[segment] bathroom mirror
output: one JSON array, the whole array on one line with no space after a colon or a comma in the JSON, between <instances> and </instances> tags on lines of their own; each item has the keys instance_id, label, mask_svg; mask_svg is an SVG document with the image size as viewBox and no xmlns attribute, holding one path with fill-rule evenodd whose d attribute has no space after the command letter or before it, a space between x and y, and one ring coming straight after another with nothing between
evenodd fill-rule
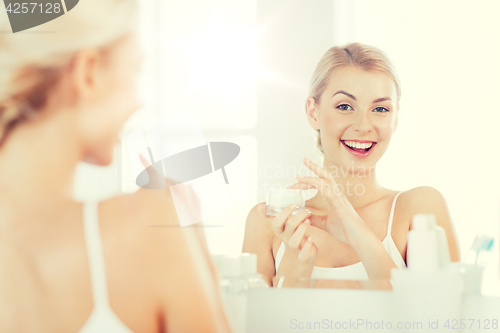
<instances>
[{"instance_id":1,"label":"bathroom mirror","mask_svg":"<svg viewBox=\"0 0 500 333\"><path fill-rule=\"evenodd\" d=\"M466 256L477 233L496 237L493 251L482 254L480 260L486 264L484 286L486 293L500 296L499 275L498 225L500 220L500 186L499 161L494 149L500 118L496 98L499 87L500 64L498 60L499 41L490 34L500 30L500 23L496 16L500 8L497 0L484 1L479 4L458 6L451 0L437 2L429 0L416 2L352 0L324 0L306 1L270 0L216 1L194 0L181 2L153 0L143 2L143 33L147 59L142 88L147 98L144 109L133 116L125 126L121 143L117 148L112 177L105 169L106 193L136 191L126 138L137 126L165 112L174 112L188 106L196 109L206 142L230 142L239 146L247 184L245 198L217 215L191 227L204 227L211 254L236 254L241 253L247 216L256 204L265 202L267 193L294 183L296 175L314 175L302 164L305 157L322 166L323 159L316 147L315 131L307 121L305 109L309 81L319 59L332 46L355 41L378 47L390 57L398 71L402 89L398 126L384 155L377 164L377 178L384 187L396 190L406 190L420 186L429 186L438 190L445 198L456 232L462 257ZM79 194L88 191L85 181L77 181ZM305 190L306 199L313 198L317 190Z\"/></svg>"}]
</instances>

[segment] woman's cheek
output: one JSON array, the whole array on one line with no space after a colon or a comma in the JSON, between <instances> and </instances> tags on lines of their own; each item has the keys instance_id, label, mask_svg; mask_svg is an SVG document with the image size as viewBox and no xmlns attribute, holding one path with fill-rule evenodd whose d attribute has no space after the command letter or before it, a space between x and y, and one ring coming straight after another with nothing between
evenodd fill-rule
<instances>
[{"instance_id":1,"label":"woman's cheek","mask_svg":"<svg viewBox=\"0 0 500 333\"><path fill-rule=\"evenodd\" d=\"M137 108L140 104L139 103L138 95L135 83L127 81L123 81L117 85L117 89L115 91L116 93L114 97L114 106L117 115L119 119L115 119L120 123L124 123Z\"/></svg>"},{"instance_id":2,"label":"woman's cheek","mask_svg":"<svg viewBox=\"0 0 500 333\"><path fill-rule=\"evenodd\" d=\"M382 138L380 139L390 137L394 131L395 125L395 124L392 118L386 117L388 118L380 119L374 122L375 127L378 129L379 134Z\"/></svg>"},{"instance_id":3,"label":"woman's cheek","mask_svg":"<svg viewBox=\"0 0 500 333\"><path fill-rule=\"evenodd\" d=\"M339 120L341 121L334 122L332 123L331 130L332 135L337 141L341 139L350 139L354 138L352 132L349 128L350 128L350 123L343 121Z\"/></svg>"}]
</instances>

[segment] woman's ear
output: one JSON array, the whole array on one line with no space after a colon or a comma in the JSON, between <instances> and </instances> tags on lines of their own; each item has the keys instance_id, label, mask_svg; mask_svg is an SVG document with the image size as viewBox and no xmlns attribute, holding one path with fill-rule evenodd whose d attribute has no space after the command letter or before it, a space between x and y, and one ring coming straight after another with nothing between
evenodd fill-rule
<instances>
[{"instance_id":1,"label":"woman's ear","mask_svg":"<svg viewBox=\"0 0 500 333\"><path fill-rule=\"evenodd\" d=\"M320 129L318 121L318 112L316 102L314 98L310 96L307 100L306 114L308 119L309 124L316 130Z\"/></svg>"},{"instance_id":2,"label":"woman's ear","mask_svg":"<svg viewBox=\"0 0 500 333\"><path fill-rule=\"evenodd\" d=\"M85 101L93 100L95 97L96 89L98 82L100 54L97 49L85 49L76 53L72 60L71 73L71 80L79 99Z\"/></svg>"}]
</instances>

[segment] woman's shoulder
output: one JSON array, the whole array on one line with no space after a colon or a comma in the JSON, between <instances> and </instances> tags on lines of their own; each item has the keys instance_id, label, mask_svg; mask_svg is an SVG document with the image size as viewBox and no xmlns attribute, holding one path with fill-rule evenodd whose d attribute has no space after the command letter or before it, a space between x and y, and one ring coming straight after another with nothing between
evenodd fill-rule
<instances>
[{"instance_id":1,"label":"woman's shoulder","mask_svg":"<svg viewBox=\"0 0 500 333\"><path fill-rule=\"evenodd\" d=\"M408 190L402 191L397 201L397 206L395 214L399 215L399 218L407 221L409 226L411 225L411 221L414 215L419 214L433 214L435 215L439 225L445 227L449 227L450 223L450 220L447 203L442 193L438 190L429 186L420 186Z\"/></svg>"},{"instance_id":2,"label":"woman's shoulder","mask_svg":"<svg viewBox=\"0 0 500 333\"><path fill-rule=\"evenodd\" d=\"M124 223L129 222L131 227L141 227L153 224L167 223L169 219L167 213L175 213L175 207L171 198L169 198L160 191L147 189L140 189L134 193L129 193L120 195L101 202L100 213L112 220L121 221L120 226L125 227Z\"/></svg>"},{"instance_id":3,"label":"woman's shoulder","mask_svg":"<svg viewBox=\"0 0 500 333\"><path fill-rule=\"evenodd\" d=\"M260 202L252 207L249 212L247 217L250 218L254 218L259 217L263 218L259 213L260 210L262 213L263 208L265 208L266 202Z\"/></svg>"},{"instance_id":4,"label":"woman's shoulder","mask_svg":"<svg viewBox=\"0 0 500 333\"><path fill-rule=\"evenodd\" d=\"M443 228L446 233L451 255L452 261L456 261L460 260L460 248L455 228L451 220L451 218L447 203L442 193L433 187L427 186L420 186L403 192L401 195L401 212L406 216L404 216L411 230L411 220L415 214L432 214L435 216L437 225Z\"/></svg>"},{"instance_id":5,"label":"woman's shoulder","mask_svg":"<svg viewBox=\"0 0 500 333\"><path fill-rule=\"evenodd\" d=\"M266 202L262 202L255 205L249 212L247 216L246 223L246 229L249 230L249 229L257 231L258 230L262 232L264 231L270 234L275 234L269 222L263 215L266 211Z\"/></svg>"},{"instance_id":6,"label":"woman's shoulder","mask_svg":"<svg viewBox=\"0 0 500 333\"><path fill-rule=\"evenodd\" d=\"M243 248L244 252L253 252L255 248L259 248L263 240L268 243L271 248L273 244L274 234L271 224L264 216L266 209L266 202L261 202L263 203L256 204L248 213L245 225L244 240Z\"/></svg>"},{"instance_id":7,"label":"woman's shoulder","mask_svg":"<svg viewBox=\"0 0 500 333\"><path fill-rule=\"evenodd\" d=\"M173 201L160 191L141 189L134 193L121 195L101 202L99 210L100 224L103 246L111 262L115 263L115 268L119 267L121 272L126 272L130 279L161 276L167 278L187 269L186 253L190 253L190 246L199 242L194 228L182 228L178 221ZM151 286L156 285L154 281L149 281ZM143 274L149 271L153 274Z\"/></svg>"},{"instance_id":8,"label":"woman's shoulder","mask_svg":"<svg viewBox=\"0 0 500 333\"><path fill-rule=\"evenodd\" d=\"M171 244L175 243L178 239L182 229L179 224L173 202L160 191L141 189L136 192L131 194L124 194L101 202L99 209L100 224L103 237L103 242L107 241L113 244L113 249L118 253L126 248L131 247L138 253L142 252L144 254L150 251L156 246L166 247L166 243Z\"/></svg>"},{"instance_id":9,"label":"woman's shoulder","mask_svg":"<svg viewBox=\"0 0 500 333\"><path fill-rule=\"evenodd\" d=\"M434 188L430 186L420 186L408 190L402 191L399 197L398 202L398 206L405 206L405 210L409 212L423 213L424 212L446 204L444 197L441 192Z\"/></svg>"},{"instance_id":10,"label":"woman's shoulder","mask_svg":"<svg viewBox=\"0 0 500 333\"><path fill-rule=\"evenodd\" d=\"M108 270L110 284L118 285L127 290L138 290L136 286L141 286L140 295L133 295L140 304L151 304L155 313L167 312L174 314L192 303L198 296L199 306L194 311L209 311L209 297L212 302L214 296L206 291L212 279L211 266L206 257L196 228L184 228L180 226L172 199L162 191L141 189L134 193L118 196L102 202L102 208L99 212L104 252L107 254L106 263L110 263Z\"/></svg>"}]
</instances>

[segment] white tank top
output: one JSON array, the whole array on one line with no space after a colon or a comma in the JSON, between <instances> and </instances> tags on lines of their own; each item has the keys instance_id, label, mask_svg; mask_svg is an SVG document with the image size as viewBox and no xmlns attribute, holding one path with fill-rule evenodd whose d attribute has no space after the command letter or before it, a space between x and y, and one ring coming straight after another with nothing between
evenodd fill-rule
<instances>
[{"instance_id":1,"label":"white tank top","mask_svg":"<svg viewBox=\"0 0 500 333\"><path fill-rule=\"evenodd\" d=\"M98 220L98 202L85 202L83 208L83 218L85 239L89 262L94 307L92 313L83 326L78 333L134 333L118 317L109 306L107 283L104 258Z\"/></svg>"},{"instance_id":2,"label":"white tank top","mask_svg":"<svg viewBox=\"0 0 500 333\"><path fill-rule=\"evenodd\" d=\"M342 267L322 267L314 266L311 278L314 279L329 279L352 280L369 280L367 273L362 262L360 261L354 264ZM387 233L386 237L382 240L383 245L398 268L406 267L405 261L403 259L392 238L391 234L392 224L396 201L397 197L403 192L399 192L395 197L392 204L388 225ZM278 268L284 254L285 248L284 244L282 241L277 253L275 263L276 273ZM277 286L279 287L283 280L282 278Z\"/></svg>"}]
</instances>

